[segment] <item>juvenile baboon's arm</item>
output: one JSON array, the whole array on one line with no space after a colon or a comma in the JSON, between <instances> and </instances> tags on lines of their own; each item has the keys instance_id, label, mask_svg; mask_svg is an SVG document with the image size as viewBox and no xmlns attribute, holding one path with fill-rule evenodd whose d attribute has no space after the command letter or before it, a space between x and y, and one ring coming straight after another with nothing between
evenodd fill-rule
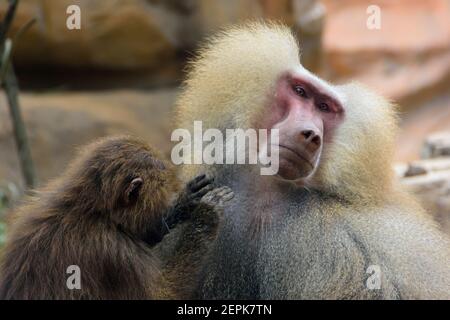
<instances>
[{"instance_id":1,"label":"juvenile baboon's arm","mask_svg":"<svg viewBox=\"0 0 450 320\"><path fill-rule=\"evenodd\" d=\"M160 243L169 232L177 226L190 218L190 214L193 212L200 202L202 197L214 188L213 183L214 179L204 174L201 174L189 182L184 189L178 196L177 198L169 208L162 216L160 227L149 231L144 238L145 242L152 247Z\"/></svg>"},{"instance_id":2,"label":"juvenile baboon's arm","mask_svg":"<svg viewBox=\"0 0 450 320\"><path fill-rule=\"evenodd\" d=\"M189 298L194 298L194 294L197 284L203 262L208 253L211 244L216 237L221 218L223 214L223 208L226 202L232 199L234 195L232 191L227 187L221 187L212 190L202 197L198 205L191 214L191 218L188 222L181 234L172 256L169 260L163 272L163 276L172 288L178 299Z\"/></svg>"},{"instance_id":3,"label":"juvenile baboon's arm","mask_svg":"<svg viewBox=\"0 0 450 320\"><path fill-rule=\"evenodd\" d=\"M186 187L174 203L169 209L164 218L164 225L166 233L168 232L179 224L190 218L190 214L199 204L203 196L207 194L210 191L214 189L213 183L214 179L205 174L201 174L189 182Z\"/></svg>"}]
</instances>

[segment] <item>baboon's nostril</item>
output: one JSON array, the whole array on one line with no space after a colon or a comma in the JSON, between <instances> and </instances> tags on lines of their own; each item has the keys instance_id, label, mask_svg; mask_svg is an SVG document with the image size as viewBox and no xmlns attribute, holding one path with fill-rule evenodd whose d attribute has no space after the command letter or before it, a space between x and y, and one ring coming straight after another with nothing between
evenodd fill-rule
<instances>
[{"instance_id":1,"label":"baboon's nostril","mask_svg":"<svg viewBox=\"0 0 450 320\"><path fill-rule=\"evenodd\" d=\"M315 135L312 139L311 142L319 147L321 143L321 139L319 135Z\"/></svg>"},{"instance_id":2,"label":"baboon's nostril","mask_svg":"<svg viewBox=\"0 0 450 320\"><path fill-rule=\"evenodd\" d=\"M305 138L306 139L310 138L314 133L312 130L304 130L301 132L302 134Z\"/></svg>"}]
</instances>

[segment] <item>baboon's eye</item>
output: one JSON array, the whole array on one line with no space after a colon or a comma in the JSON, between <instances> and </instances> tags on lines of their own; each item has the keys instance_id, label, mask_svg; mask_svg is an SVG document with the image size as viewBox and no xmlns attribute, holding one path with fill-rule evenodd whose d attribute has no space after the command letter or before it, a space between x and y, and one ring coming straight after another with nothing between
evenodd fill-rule
<instances>
[{"instance_id":1,"label":"baboon's eye","mask_svg":"<svg viewBox=\"0 0 450 320\"><path fill-rule=\"evenodd\" d=\"M307 98L307 94L305 89L301 86L299 85L295 85L294 84L293 89L297 95L303 97L303 98Z\"/></svg>"},{"instance_id":2,"label":"baboon's eye","mask_svg":"<svg viewBox=\"0 0 450 320\"><path fill-rule=\"evenodd\" d=\"M327 113L332 111L330 107L327 103L321 102L323 103L318 103L320 104L316 107L322 112L326 112Z\"/></svg>"}]
</instances>

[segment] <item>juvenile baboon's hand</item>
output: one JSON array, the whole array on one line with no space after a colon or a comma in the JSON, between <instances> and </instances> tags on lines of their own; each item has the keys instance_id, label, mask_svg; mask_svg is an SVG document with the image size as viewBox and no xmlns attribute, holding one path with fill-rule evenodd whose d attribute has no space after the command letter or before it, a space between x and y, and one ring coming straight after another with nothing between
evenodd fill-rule
<instances>
[{"instance_id":1,"label":"juvenile baboon's hand","mask_svg":"<svg viewBox=\"0 0 450 320\"><path fill-rule=\"evenodd\" d=\"M223 186L214 189L210 191L201 198L200 203L196 210L193 213L192 219L197 229L202 230L207 230L212 231L216 230L218 225L220 221L223 216L223 212L225 204L233 198L234 194L232 190L227 186Z\"/></svg>"},{"instance_id":2,"label":"juvenile baboon's hand","mask_svg":"<svg viewBox=\"0 0 450 320\"><path fill-rule=\"evenodd\" d=\"M174 228L177 224L181 223L191 218L193 212L198 206L203 196L205 195L214 188L212 184L214 180L213 178L205 174L201 174L189 182L176 200L163 219L163 235L170 231L169 230Z\"/></svg>"},{"instance_id":3,"label":"juvenile baboon's hand","mask_svg":"<svg viewBox=\"0 0 450 320\"><path fill-rule=\"evenodd\" d=\"M190 204L191 205L195 206L199 204L201 200L206 194L214 189L213 182L214 182L214 178L206 174L201 174L192 180L187 184L186 191L186 196Z\"/></svg>"}]
</instances>

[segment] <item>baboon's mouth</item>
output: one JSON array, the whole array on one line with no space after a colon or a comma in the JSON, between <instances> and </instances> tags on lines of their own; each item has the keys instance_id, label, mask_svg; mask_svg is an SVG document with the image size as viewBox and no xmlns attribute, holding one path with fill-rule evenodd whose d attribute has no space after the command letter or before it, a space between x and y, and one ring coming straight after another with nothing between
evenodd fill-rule
<instances>
[{"instance_id":1,"label":"baboon's mouth","mask_svg":"<svg viewBox=\"0 0 450 320\"><path fill-rule=\"evenodd\" d=\"M280 144L279 147L285 150L288 150L290 154L292 154L303 162L309 165L313 170L314 166L309 159L300 152L290 147L283 145ZM288 157L288 159L285 159L291 162L295 162L297 161L292 161L291 157Z\"/></svg>"}]
</instances>

